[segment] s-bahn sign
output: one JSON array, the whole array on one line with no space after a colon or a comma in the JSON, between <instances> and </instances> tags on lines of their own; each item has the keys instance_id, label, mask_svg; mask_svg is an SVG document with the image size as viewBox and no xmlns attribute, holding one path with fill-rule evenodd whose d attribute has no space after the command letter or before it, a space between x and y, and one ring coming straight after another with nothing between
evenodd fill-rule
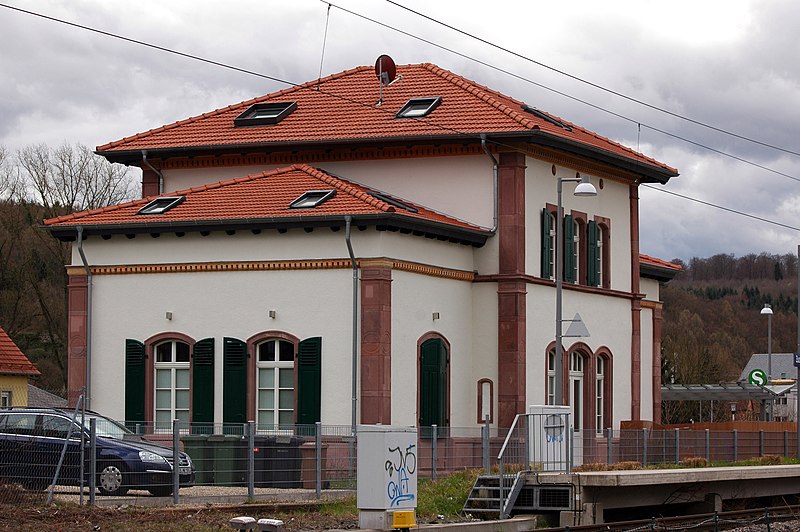
<instances>
[{"instance_id":1,"label":"s-bahn sign","mask_svg":"<svg viewBox=\"0 0 800 532\"><path fill-rule=\"evenodd\" d=\"M748 375L748 382L755 385L762 386L766 385L768 381L767 375L765 371L757 368L752 370Z\"/></svg>"}]
</instances>

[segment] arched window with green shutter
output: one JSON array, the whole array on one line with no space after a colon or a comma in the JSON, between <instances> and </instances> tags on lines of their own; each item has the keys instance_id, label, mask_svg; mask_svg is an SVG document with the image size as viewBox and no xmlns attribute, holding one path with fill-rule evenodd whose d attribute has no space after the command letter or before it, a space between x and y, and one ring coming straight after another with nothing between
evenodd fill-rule
<instances>
[{"instance_id":1,"label":"arched window with green shutter","mask_svg":"<svg viewBox=\"0 0 800 532\"><path fill-rule=\"evenodd\" d=\"M225 337L223 341L223 424L243 424L247 423L246 414L247 382L247 344L243 341L238 339ZM233 428L229 428L232 432L236 432Z\"/></svg>"},{"instance_id":2,"label":"arched window with green shutter","mask_svg":"<svg viewBox=\"0 0 800 532\"><path fill-rule=\"evenodd\" d=\"M419 416L420 434L424 437L432 437L429 427L435 424L439 427L445 427L449 426L448 401L448 375L449 357L445 343L441 338L433 338L423 342L420 348L419 371L420 378L419 387ZM441 434L445 431L437 431Z\"/></svg>"},{"instance_id":3,"label":"arched window with green shutter","mask_svg":"<svg viewBox=\"0 0 800 532\"><path fill-rule=\"evenodd\" d=\"M145 383L146 361L144 343L131 339L125 339L125 387L124 391L125 403L125 425L133 431L137 424L145 424Z\"/></svg>"},{"instance_id":4,"label":"arched window with green shutter","mask_svg":"<svg viewBox=\"0 0 800 532\"><path fill-rule=\"evenodd\" d=\"M213 433L214 409L214 338L206 338L195 343L193 348L191 361L192 375L192 404L191 421L193 433L208 434Z\"/></svg>"},{"instance_id":5,"label":"arched window with green shutter","mask_svg":"<svg viewBox=\"0 0 800 532\"><path fill-rule=\"evenodd\" d=\"M296 369L297 373L297 425L312 425L321 420L321 351L322 337L312 337L299 342L298 348Z\"/></svg>"}]
</instances>

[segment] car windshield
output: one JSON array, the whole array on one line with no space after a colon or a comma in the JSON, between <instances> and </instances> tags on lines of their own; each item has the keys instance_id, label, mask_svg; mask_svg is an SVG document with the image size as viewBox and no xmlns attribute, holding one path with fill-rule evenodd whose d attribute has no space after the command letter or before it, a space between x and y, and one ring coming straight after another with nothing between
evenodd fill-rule
<instances>
[{"instance_id":1,"label":"car windshield","mask_svg":"<svg viewBox=\"0 0 800 532\"><path fill-rule=\"evenodd\" d=\"M122 425L112 420L97 414L87 413L85 418L84 427L89 431L91 419L96 419L96 435L99 437L122 439L133 433Z\"/></svg>"}]
</instances>

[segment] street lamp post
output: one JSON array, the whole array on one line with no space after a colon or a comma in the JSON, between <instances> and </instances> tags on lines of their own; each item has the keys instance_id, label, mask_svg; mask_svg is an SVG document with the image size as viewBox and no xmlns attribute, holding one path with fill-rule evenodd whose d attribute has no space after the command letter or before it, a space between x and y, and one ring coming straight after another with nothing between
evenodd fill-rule
<instances>
[{"instance_id":1,"label":"street lamp post","mask_svg":"<svg viewBox=\"0 0 800 532\"><path fill-rule=\"evenodd\" d=\"M555 405L564 405L562 389L563 381L563 366L562 362L563 350L562 313L563 265L563 232L562 228L563 220L562 191L564 182L579 182L574 191L574 195L580 197L597 196L597 190L589 180L588 176L581 177L577 172L575 178L557 178L557 214L555 226L556 247L554 264L555 268L556 296L556 303L555 366L556 379L554 392Z\"/></svg>"},{"instance_id":2,"label":"street lamp post","mask_svg":"<svg viewBox=\"0 0 800 532\"><path fill-rule=\"evenodd\" d=\"M762 315L766 315L768 319L768 361L767 382L768 384L772 382L772 324L771 326L773 312L770 305L765 303L765 304L760 313ZM768 413L768 421L772 421L773 402L771 398Z\"/></svg>"}]
</instances>

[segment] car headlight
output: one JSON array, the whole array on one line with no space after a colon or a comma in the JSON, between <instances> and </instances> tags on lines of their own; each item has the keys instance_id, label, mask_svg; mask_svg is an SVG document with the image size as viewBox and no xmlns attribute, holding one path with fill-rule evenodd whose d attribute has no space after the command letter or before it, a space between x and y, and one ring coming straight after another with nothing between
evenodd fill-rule
<instances>
[{"instance_id":1,"label":"car headlight","mask_svg":"<svg viewBox=\"0 0 800 532\"><path fill-rule=\"evenodd\" d=\"M143 450L139 452L139 456L142 462L151 463L166 463L166 459L162 456L152 452Z\"/></svg>"}]
</instances>

